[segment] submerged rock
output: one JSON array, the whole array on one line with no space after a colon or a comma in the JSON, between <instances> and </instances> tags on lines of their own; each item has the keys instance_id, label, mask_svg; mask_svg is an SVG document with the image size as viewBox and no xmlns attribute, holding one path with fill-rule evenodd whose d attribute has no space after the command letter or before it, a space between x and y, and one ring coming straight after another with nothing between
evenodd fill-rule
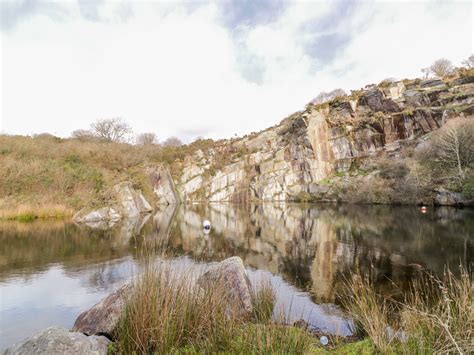
<instances>
[{"instance_id":1,"label":"submerged rock","mask_svg":"<svg viewBox=\"0 0 474 355\"><path fill-rule=\"evenodd\" d=\"M214 284L217 282L222 282L228 294L229 300L232 304L229 304L229 313L241 317L248 317L252 314L253 310L251 295L251 285L246 272L242 259L236 256L227 259L211 267L199 278L198 282L203 288L210 284Z\"/></svg>"},{"instance_id":2,"label":"submerged rock","mask_svg":"<svg viewBox=\"0 0 474 355\"><path fill-rule=\"evenodd\" d=\"M125 285L98 303L88 310L80 314L76 321L71 331L80 332L89 335L101 335L105 334L112 339L113 332L117 326L120 318L125 308L125 299L127 292L131 289L131 285Z\"/></svg>"},{"instance_id":3,"label":"submerged rock","mask_svg":"<svg viewBox=\"0 0 474 355\"><path fill-rule=\"evenodd\" d=\"M103 336L88 336L79 332L73 332L61 327L51 327L6 349L3 353L4 355L41 354L53 355L58 354L65 355L82 354L80 355L93 354L107 354L109 344L110 340Z\"/></svg>"}]
</instances>

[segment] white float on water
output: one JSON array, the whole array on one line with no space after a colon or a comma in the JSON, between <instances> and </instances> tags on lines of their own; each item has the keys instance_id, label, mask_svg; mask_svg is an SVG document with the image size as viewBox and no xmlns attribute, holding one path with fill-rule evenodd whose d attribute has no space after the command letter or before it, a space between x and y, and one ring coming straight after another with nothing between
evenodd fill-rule
<instances>
[{"instance_id":1,"label":"white float on water","mask_svg":"<svg viewBox=\"0 0 474 355\"><path fill-rule=\"evenodd\" d=\"M203 227L205 230L209 230L211 229L211 225L210 221L206 220L205 219L203 223Z\"/></svg>"}]
</instances>

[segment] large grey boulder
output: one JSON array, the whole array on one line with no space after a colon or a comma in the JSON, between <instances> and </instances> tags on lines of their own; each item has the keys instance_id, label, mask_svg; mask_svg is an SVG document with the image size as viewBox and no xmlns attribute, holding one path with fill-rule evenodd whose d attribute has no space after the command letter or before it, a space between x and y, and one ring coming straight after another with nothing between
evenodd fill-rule
<instances>
[{"instance_id":1,"label":"large grey boulder","mask_svg":"<svg viewBox=\"0 0 474 355\"><path fill-rule=\"evenodd\" d=\"M80 332L89 335L102 335L104 334L112 338L114 332L125 309L126 297L128 293L131 289L131 285L125 285L89 309L80 314L76 321L71 331Z\"/></svg>"},{"instance_id":2,"label":"large grey boulder","mask_svg":"<svg viewBox=\"0 0 474 355\"><path fill-rule=\"evenodd\" d=\"M36 335L12 346L3 351L3 355L28 355L33 354L56 355L74 355L107 354L109 344L110 340L103 336L87 336L83 333L73 332L61 327L50 327Z\"/></svg>"},{"instance_id":3,"label":"large grey boulder","mask_svg":"<svg viewBox=\"0 0 474 355\"><path fill-rule=\"evenodd\" d=\"M230 316L234 316L246 318L252 315L253 310L251 294L251 285L241 257L232 257L210 267L198 280L198 284L202 287L208 287L217 283L222 283L222 287L226 290L229 302L229 306L228 310Z\"/></svg>"}]
</instances>

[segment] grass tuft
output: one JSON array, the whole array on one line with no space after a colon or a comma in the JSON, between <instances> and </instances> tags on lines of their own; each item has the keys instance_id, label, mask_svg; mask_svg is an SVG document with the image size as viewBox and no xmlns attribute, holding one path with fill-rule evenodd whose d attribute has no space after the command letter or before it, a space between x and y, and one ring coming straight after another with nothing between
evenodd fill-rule
<instances>
[{"instance_id":1,"label":"grass tuft","mask_svg":"<svg viewBox=\"0 0 474 355\"><path fill-rule=\"evenodd\" d=\"M254 307L254 313L251 321L238 317L238 312L228 308L233 306L224 284L218 281L203 288L196 281L201 272L194 270L180 271L163 264L147 265L143 274L137 279L132 292L126 303L125 311L115 335L118 352L125 353L211 353L226 351L242 353L272 353L276 352L291 353L302 353L310 349L314 339L309 333L295 328L270 322L274 306L275 295L269 281L263 281L252 290L252 303Z\"/></svg>"},{"instance_id":2,"label":"grass tuft","mask_svg":"<svg viewBox=\"0 0 474 355\"><path fill-rule=\"evenodd\" d=\"M412 281L410 290L401 301L390 298L385 298L378 294L369 280L356 275L346 282L346 295L343 300L343 304L355 321L357 330L370 338L379 352L386 353L469 353L474 350L474 288L472 279L465 268L460 267L460 276L456 277L448 268L441 279L430 274L425 274L418 280ZM395 329L394 334L389 336L389 329Z\"/></svg>"}]
</instances>

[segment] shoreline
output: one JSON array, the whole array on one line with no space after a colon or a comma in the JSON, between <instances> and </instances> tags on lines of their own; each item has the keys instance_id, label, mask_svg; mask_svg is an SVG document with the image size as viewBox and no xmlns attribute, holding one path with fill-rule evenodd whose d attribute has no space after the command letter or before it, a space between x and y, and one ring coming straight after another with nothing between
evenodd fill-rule
<instances>
[{"instance_id":1,"label":"shoreline","mask_svg":"<svg viewBox=\"0 0 474 355\"><path fill-rule=\"evenodd\" d=\"M194 201L196 202L170 204L176 208L182 206L199 205L197 206L213 205L232 205L241 206L273 204L281 204L305 206L316 206L320 205L339 206L347 205L356 206L361 206L408 207L428 207L433 209L446 208L458 210L467 209L474 209L474 205L465 205L461 204L453 205L419 204L387 203L369 203L340 201L336 202L332 201L304 201L300 202L296 201L251 201L244 203L225 201L212 201L202 202ZM66 207L61 211L54 213L50 213L51 209L41 207L37 209L29 207L25 211L17 212L12 212L8 209L0 210L0 222L15 221L25 223L41 220L44 221L51 220L74 221L74 217L80 210L75 211ZM157 205L153 210L146 213L152 213L160 208L160 206L170 206L168 205ZM20 209L25 210L25 208Z\"/></svg>"}]
</instances>

